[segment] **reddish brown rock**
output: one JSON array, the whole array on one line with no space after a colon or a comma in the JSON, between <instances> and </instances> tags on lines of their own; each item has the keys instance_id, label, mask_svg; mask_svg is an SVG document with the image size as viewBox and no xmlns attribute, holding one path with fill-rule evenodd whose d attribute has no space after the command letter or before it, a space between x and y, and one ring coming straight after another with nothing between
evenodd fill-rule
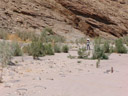
<instances>
[{"instance_id":1,"label":"reddish brown rock","mask_svg":"<svg viewBox=\"0 0 128 96\"><path fill-rule=\"evenodd\" d=\"M15 30L26 31L35 31L39 32L43 30L44 27L48 27L52 28L54 32L58 34L66 37L72 39L69 37L75 38L79 38L85 36L83 35L87 35L91 37L99 36L111 38L109 37L119 37L128 34L128 0L0 0L0 28L11 32L15 32Z\"/></svg>"}]
</instances>

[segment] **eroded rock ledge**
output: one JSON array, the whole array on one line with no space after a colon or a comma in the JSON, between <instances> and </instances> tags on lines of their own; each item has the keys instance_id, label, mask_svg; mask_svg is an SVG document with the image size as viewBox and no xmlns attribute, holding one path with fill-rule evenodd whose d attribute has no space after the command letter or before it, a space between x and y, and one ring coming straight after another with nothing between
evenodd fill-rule
<instances>
[{"instance_id":1,"label":"eroded rock ledge","mask_svg":"<svg viewBox=\"0 0 128 96\"><path fill-rule=\"evenodd\" d=\"M67 38L80 38L84 36L85 35L87 35L91 37L99 36L111 38L118 37L128 34L128 1L126 0L0 0L0 28L8 31L13 32L16 30L25 31L38 31L38 32L42 31L45 26L52 28L54 32Z\"/></svg>"}]
</instances>

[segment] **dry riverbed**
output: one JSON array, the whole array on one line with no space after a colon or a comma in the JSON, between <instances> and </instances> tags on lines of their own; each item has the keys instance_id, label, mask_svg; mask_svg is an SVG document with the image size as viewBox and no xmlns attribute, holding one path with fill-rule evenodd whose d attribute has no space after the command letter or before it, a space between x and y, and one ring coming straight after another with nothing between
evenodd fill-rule
<instances>
[{"instance_id":1,"label":"dry riverbed","mask_svg":"<svg viewBox=\"0 0 128 96\"><path fill-rule=\"evenodd\" d=\"M122 54L124 55L116 54L112 54L109 56L109 60L102 60L100 63L100 67L96 69L96 64L97 60L90 60L76 59L72 59L66 58L69 54L63 53L59 53L61 54L56 54L53 56L49 56L41 57L40 60L33 60L32 57L28 56L20 57L15 57L12 61L16 63L16 66L11 66L7 68L4 69L4 83L0 84L0 96L128 96L128 54ZM70 51L70 54L74 56L78 56L76 51ZM110 70L112 66L114 70L112 74Z\"/></svg>"}]
</instances>

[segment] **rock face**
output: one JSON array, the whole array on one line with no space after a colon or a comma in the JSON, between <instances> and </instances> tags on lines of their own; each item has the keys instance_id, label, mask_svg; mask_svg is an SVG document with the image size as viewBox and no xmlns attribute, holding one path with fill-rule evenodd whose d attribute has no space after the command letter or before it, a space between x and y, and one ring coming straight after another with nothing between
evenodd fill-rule
<instances>
[{"instance_id":1,"label":"rock face","mask_svg":"<svg viewBox=\"0 0 128 96\"><path fill-rule=\"evenodd\" d=\"M52 28L54 32L67 38L80 38L85 36L86 35L91 37L100 36L108 38L113 37L119 37L128 34L128 0L0 0L0 28L6 30L10 32L15 32L16 30L25 31L31 31L40 32L44 27L48 27Z\"/></svg>"}]
</instances>

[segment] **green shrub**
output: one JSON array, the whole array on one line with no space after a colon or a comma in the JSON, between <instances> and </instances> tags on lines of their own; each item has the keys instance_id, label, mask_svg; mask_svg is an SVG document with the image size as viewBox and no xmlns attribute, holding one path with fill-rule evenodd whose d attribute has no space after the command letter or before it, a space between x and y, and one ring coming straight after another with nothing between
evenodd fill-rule
<instances>
[{"instance_id":1,"label":"green shrub","mask_svg":"<svg viewBox=\"0 0 128 96\"><path fill-rule=\"evenodd\" d=\"M127 49L124 45L122 39L117 39L115 42L116 49L117 53L127 53Z\"/></svg>"},{"instance_id":2,"label":"green shrub","mask_svg":"<svg viewBox=\"0 0 128 96\"><path fill-rule=\"evenodd\" d=\"M2 78L3 68L5 67L10 63L13 56L13 51L14 53L13 48L14 47L10 46L12 45L4 41L3 41L1 42L0 43L0 58L1 70L0 79L0 83L2 83Z\"/></svg>"},{"instance_id":3,"label":"green shrub","mask_svg":"<svg viewBox=\"0 0 128 96\"><path fill-rule=\"evenodd\" d=\"M110 46L108 41L105 41L104 44L103 49L104 47L104 52L106 53L110 53Z\"/></svg>"},{"instance_id":4,"label":"green shrub","mask_svg":"<svg viewBox=\"0 0 128 96\"><path fill-rule=\"evenodd\" d=\"M45 43L52 42L53 41L54 31L53 33L52 29L48 28L44 28L44 29L41 33L40 40Z\"/></svg>"},{"instance_id":5,"label":"green shrub","mask_svg":"<svg viewBox=\"0 0 128 96\"><path fill-rule=\"evenodd\" d=\"M41 32L40 40L45 43L48 42L47 37L48 39L48 35L46 31L44 30L45 31Z\"/></svg>"},{"instance_id":6,"label":"green shrub","mask_svg":"<svg viewBox=\"0 0 128 96\"><path fill-rule=\"evenodd\" d=\"M54 49L50 43L48 44L42 44L42 42L40 41L33 41L31 44L31 45L24 46L23 49L24 53L28 53L29 56L32 56L37 58L38 60L38 57L48 55L54 55Z\"/></svg>"},{"instance_id":7,"label":"green shrub","mask_svg":"<svg viewBox=\"0 0 128 96\"><path fill-rule=\"evenodd\" d=\"M31 45L30 46L30 53L32 54L33 58L34 59L38 59L38 57L46 55L45 54L44 47L41 41L32 41Z\"/></svg>"},{"instance_id":8,"label":"green shrub","mask_svg":"<svg viewBox=\"0 0 128 96\"><path fill-rule=\"evenodd\" d=\"M59 45L57 44L55 44L54 47L54 51L57 53L61 53L61 49Z\"/></svg>"},{"instance_id":9,"label":"green shrub","mask_svg":"<svg viewBox=\"0 0 128 96\"><path fill-rule=\"evenodd\" d=\"M62 48L62 50L64 53L68 53L69 49L70 48L66 45L65 44Z\"/></svg>"},{"instance_id":10,"label":"green shrub","mask_svg":"<svg viewBox=\"0 0 128 96\"><path fill-rule=\"evenodd\" d=\"M83 59L88 57L89 55L89 53L86 53L86 47L81 47L83 48L79 48L78 53L78 58L79 58Z\"/></svg>"},{"instance_id":11,"label":"green shrub","mask_svg":"<svg viewBox=\"0 0 128 96\"><path fill-rule=\"evenodd\" d=\"M91 58L96 59L108 59L108 56L105 54L104 49L101 45L101 39L95 39L94 44L93 57Z\"/></svg>"},{"instance_id":12,"label":"green shrub","mask_svg":"<svg viewBox=\"0 0 128 96\"><path fill-rule=\"evenodd\" d=\"M25 41L27 40L31 40L31 41L35 39L35 37L38 37L39 39L39 37L36 33L32 32L26 32L24 31L20 32L22 31L17 31L15 34L20 38Z\"/></svg>"},{"instance_id":13,"label":"green shrub","mask_svg":"<svg viewBox=\"0 0 128 96\"><path fill-rule=\"evenodd\" d=\"M44 45L45 53L47 55L54 55L54 48L53 48L51 43L47 44Z\"/></svg>"},{"instance_id":14,"label":"green shrub","mask_svg":"<svg viewBox=\"0 0 128 96\"><path fill-rule=\"evenodd\" d=\"M20 46L17 42L13 42L15 43L12 43L12 45L14 49L14 54L12 55L17 56L22 56L22 51Z\"/></svg>"},{"instance_id":15,"label":"green shrub","mask_svg":"<svg viewBox=\"0 0 128 96\"><path fill-rule=\"evenodd\" d=\"M57 42L64 42L65 41L64 37L54 34L55 33L51 30L53 29L47 28L45 28L41 33L40 40L45 43L52 42L56 43Z\"/></svg>"},{"instance_id":16,"label":"green shrub","mask_svg":"<svg viewBox=\"0 0 128 96\"><path fill-rule=\"evenodd\" d=\"M95 45L94 48L93 57L91 58L96 59L108 59L108 57L104 52L103 48L101 46L97 45Z\"/></svg>"},{"instance_id":17,"label":"green shrub","mask_svg":"<svg viewBox=\"0 0 128 96\"><path fill-rule=\"evenodd\" d=\"M14 53L14 49L12 45L11 44L4 41L0 42L0 60L1 64L7 65L6 64L10 63L11 59L12 58Z\"/></svg>"}]
</instances>

